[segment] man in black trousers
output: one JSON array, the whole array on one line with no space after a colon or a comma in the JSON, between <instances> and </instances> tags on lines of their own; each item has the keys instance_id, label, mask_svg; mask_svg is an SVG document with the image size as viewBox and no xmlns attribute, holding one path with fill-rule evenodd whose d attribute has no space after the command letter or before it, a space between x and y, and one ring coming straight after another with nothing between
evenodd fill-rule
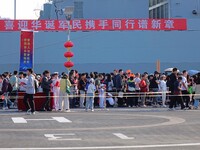
<instances>
[{"instance_id":1,"label":"man in black trousers","mask_svg":"<svg viewBox=\"0 0 200 150\"><path fill-rule=\"evenodd\" d=\"M175 82L177 82L178 78L178 69L177 68L173 68L171 75L169 77L168 84L170 92L171 90L171 94L170 101L169 110L173 110L173 107L176 108L176 104L177 102L176 97L174 92L175 86Z\"/></svg>"},{"instance_id":2,"label":"man in black trousers","mask_svg":"<svg viewBox=\"0 0 200 150\"><path fill-rule=\"evenodd\" d=\"M34 102L35 86L35 81L34 83L35 77L33 75L33 70L31 69L27 69L28 80L27 83L22 85L26 90L26 92L24 96L24 103L26 107L27 111L28 116L29 115L33 114L34 116L35 112L35 106Z\"/></svg>"},{"instance_id":3,"label":"man in black trousers","mask_svg":"<svg viewBox=\"0 0 200 150\"><path fill-rule=\"evenodd\" d=\"M50 104L50 99L51 85L52 81L50 76L50 72L47 70L45 70L43 74L43 76L41 86L43 90L43 94L44 93L46 97L46 101L45 102L42 106L42 111L47 111L45 110L50 111L51 111Z\"/></svg>"}]
</instances>

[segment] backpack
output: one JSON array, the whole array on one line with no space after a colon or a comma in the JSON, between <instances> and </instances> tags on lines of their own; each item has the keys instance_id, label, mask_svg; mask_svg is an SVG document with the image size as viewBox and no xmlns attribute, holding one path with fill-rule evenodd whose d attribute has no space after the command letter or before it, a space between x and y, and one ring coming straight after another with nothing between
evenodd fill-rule
<instances>
[{"instance_id":1,"label":"backpack","mask_svg":"<svg viewBox=\"0 0 200 150\"><path fill-rule=\"evenodd\" d=\"M128 91L132 91L131 92L135 91L135 83L134 82L129 80L127 84L128 84Z\"/></svg>"},{"instance_id":2,"label":"backpack","mask_svg":"<svg viewBox=\"0 0 200 150\"><path fill-rule=\"evenodd\" d=\"M66 93L69 94L71 93L71 89L70 86L67 85L66 89Z\"/></svg>"},{"instance_id":3,"label":"backpack","mask_svg":"<svg viewBox=\"0 0 200 150\"><path fill-rule=\"evenodd\" d=\"M91 83L87 82L85 88L85 90L88 90L89 84Z\"/></svg>"}]
</instances>

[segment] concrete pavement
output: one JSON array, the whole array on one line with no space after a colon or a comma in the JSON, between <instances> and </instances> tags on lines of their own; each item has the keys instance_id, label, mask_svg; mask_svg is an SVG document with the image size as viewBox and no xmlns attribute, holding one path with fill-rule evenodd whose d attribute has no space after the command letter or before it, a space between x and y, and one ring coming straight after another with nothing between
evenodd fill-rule
<instances>
[{"instance_id":1,"label":"concrete pavement","mask_svg":"<svg viewBox=\"0 0 200 150\"><path fill-rule=\"evenodd\" d=\"M39 112L34 115L27 115L23 112L18 112L14 110L10 111L0 111L0 150L5 149L3 150L9 149L13 150L35 149L39 150L48 149L117 149L147 149L158 150L156 149L172 150L176 149L185 150L191 149L196 150L200 150L200 118L199 120L200 110L176 111L169 111L165 108L113 108L108 111L95 109L95 112L86 112L81 109L73 109L71 113L57 112Z\"/></svg>"}]
</instances>

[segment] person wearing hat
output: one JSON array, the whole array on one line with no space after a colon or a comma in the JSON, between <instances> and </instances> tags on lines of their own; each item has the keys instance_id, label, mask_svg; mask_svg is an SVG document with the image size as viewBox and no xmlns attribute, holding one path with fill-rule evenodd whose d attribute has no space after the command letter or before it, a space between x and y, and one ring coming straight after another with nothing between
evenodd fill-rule
<instances>
[{"instance_id":1,"label":"person wearing hat","mask_svg":"<svg viewBox=\"0 0 200 150\"><path fill-rule=\"evenodd\" d=\"M86 98L86 111L88 111L88 109L91 109L91 111L94 111L94 100L96 88L94 79L92 77L89 81L89 83L86 93L87 93Z\"/></svg>"},{"instance_id":2,"label":"person wearing hat","mask_svg":"<svg viewBox=\"0 0 200 150\"><path fill-rule=\"evenodd\" d=\"M63 109L63 100L64 102L64 111L69 112L70 112L70 108L69 105L70 107L69 101L70 87L72 86L70 80L69 81L69 76L67 74L63 74L63 75L60 81L60 92L59 97L60 95L59 102L59 111L62 111Z\"/></svg>"},{"instance_id":3,"label":"person wearing hat","mask_svg":"<svg viewBox=\"0 0 200 150\"><path fill-rule=\"evenodd\" d=\"M114 107L115 102L113 98L113 95L110 93L106 93L106 105L110 107Z\"/></svg>"},{"instance_id":4,"label":"person wearing hat","mask_svg":"<svg viewBox=\"0 0 200 150\"><path fill-rule=\"evenodd\" d=\"M127 70L126 73L126 74L129 79L132 73L131 72L131 70Z\"/></svg>"},{"instance_id":5,"label":"person wearing hat","mask_svg":"<svg viewBox=\"0 0 200 150\"><path fill-rule=\"evenodd\" d=\"M53 75L52 84L54 96L54 109L57 111L59 108L59 100L60 88L60 84L59 73L58 72L54 72Z\"/></svg>"},{"instance_id":6,"label":"person wearing hat","mask_svg":"<svg viewBox=\"0 0 200 150\"><path fill-rule=\"evenodd\" d=\"M99 90L99 106L102 110L103 109L107 106L105 105L106 103L106 91L105 84L101 84Z\"/></svg>"},{"instance_id":7,"label":"person wearing hat","mask_svg":"<svg viewBox=\"0 0 200 150\"><path fill-rule=\"evenodd\" d=\"M135 97L134 96L135 88L134 75L131 75L127 82L127 93L128 91L127 95L128 93L127 102L127 106L129 107L133 107L133 105L136 106L138 105L135 105Z\"/></svg>"}]
</instances>

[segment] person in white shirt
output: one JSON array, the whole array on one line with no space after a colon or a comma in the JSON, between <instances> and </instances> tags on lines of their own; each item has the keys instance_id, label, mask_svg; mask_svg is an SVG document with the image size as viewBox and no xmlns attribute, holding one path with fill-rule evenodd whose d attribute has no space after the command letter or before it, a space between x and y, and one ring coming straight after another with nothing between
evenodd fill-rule
<instances>
[{"instance_id":1,"label":"person in white shirt","mask_svg":"<svg viewBox=\"0 0 200 150\"><path fill-rule=\"evenodd\" d=\"M185 69L182 73L183 73L182 78L182 83L181 90L183 95L182 98L183 100L186 104L186 108L189 109L189 105L190 99L188 89L188 83L187 79L188 73Z\"/></svg>"},{"instance_id":2,"label":"person in white shirt","mask_svg":"<svg viewBox=\"0 0 200 150\"><path fill-rule=\"evenodd\" d=\"M138 93L140 92L140 86L139 86L141 81L140 74L141 73L136 73L135 76L134 80L133 80L135 84L135 92ZM135 98L135 105L137 108L138 104L138 100L140 96L139 93Z\"/></svg>"},{"instance_id":3,"label":"person in white shirt","mask_svg":"<svg viewBox=\"0 0 200 150\"><path fill-rule=\"evenodd\" d=\"M103 84L100 85L99 94L99 106L101 109L105 109L106 107L106 98L105 85Z\"/></svg>"},{"instance_id":4,"label":"person in white shirt","mask_svg":"<svg viewBox=\"0 0 200 150\"><path fill-rule=\"evenodd\" d=\"M166 108L165 101L166 103L166 95L167 89L166 80L166 76L164 75L163 74L160 78L159 86L160 90L162 93L162 106Z\"/></svg>"},{"instance_id":5,"label":"person in white shirt","mask_svg":"<svg viewBox=\"0 0 200 150\"><path fill-rule=\"evenodd\" d=\"M35 87L35 81L34 83L35 77L33 75L33 70L31 69L27 69L28 80L26 85L23 86L26 88L26 92L24 96L24 103L26 107L27 111L27 114L30 114L28 115L33 114L34 116L35 112L35 105L34 101Z\"/></svg>"},{"instance_id":6,"label":"person in white shirt","mask_svg":"<svg viewBox=\"0 0 200 150\"><path fill-rule=\"evenodd\" d=\"M26 78L26 74L24 73L20 73L19 76L20 76L19 79L19 91L21 92L25 92L26 90L27 89L23 86L27 84L28 79Z\"/></svg>"},{"instance_id":7,"label":"person in white shirt","mask_svg":"<svg viewBox=\"0 0 200 150\"><path fill-rule=\"evenodd\" d=\"M115 102L113 98L113 95L111 93L107 93L106 99L106 103L112 107L114 106Z\"/></svg>"},{"instance_id":8,"label":"person in white shirt","mask_svg":"<svg viewBox=\"0 0 200 150\"><path fill-rule=\"evenodd\" d=\"M56 111L59 110L59 102L60 88L60 84L59 73L58 72L54 72L52 82L53 80L52 84L54 96L54 108Z\"/></svg>"},{"instance_id":9,"label":"person in white shirt","mask_svg":"<svg viewBox=\"0 0 200 150\"><path fill-rule=\"evenodd\" d=\"M90 82L87 89L86 105L86 111L88 111L88 109L91 109L91 111L94 111L94 100L96 88L94 82L95 82L93 78L92 78L88 81Z\"/></svg>"}]
</instances>

